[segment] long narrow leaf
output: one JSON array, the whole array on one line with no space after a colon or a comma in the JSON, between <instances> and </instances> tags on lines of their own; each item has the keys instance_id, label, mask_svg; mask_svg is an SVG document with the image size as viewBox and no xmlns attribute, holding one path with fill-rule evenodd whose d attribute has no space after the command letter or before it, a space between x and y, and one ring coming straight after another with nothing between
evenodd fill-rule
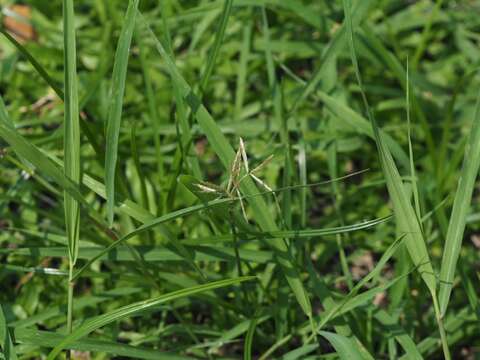
<instances>
[{"instance_id":1,"label":"long narrow leaf","mask_svg":"<svg viewBox=\"0 0 480 360\"><path fill-rule=\"evenodd\" d=\"M3 357L0 356L0 358L7 360L17 360L17 355L13 343L12 338L9 331L3 309L0 303L0 355L3 355Z\"/></svg>"},{"instance_id":2,"label":"long narrow leaf","mask_svg":"<svg viewBox=\"0 0 480 360\"><path fill-rule=\"evenodd\" d=\"M358 345L354 339L345 336L330 332L322 331L318 333L327 339L335 349L341 360L357 360L374 359L371 355L367 353Z\"/></svg>"},{"instance_id":3,"label":"long narrow leaf","mask_svg":"<svg viewBox=\"0 0 480 360\"><path fill-rule=\"evenodd\" d=\"M52 350L47 359L48 360L53 360L66 345L87 335L99 328L118 320L128 317L136 315L140 313L154 308L161 304L178 299L194 295L203 292L232 285L241 282L256 279L250 276L231 279L222 280L177 291L171 292L152 299L138 302L128 305L98 316L86 321L63 340Z\"/></svg>"},{"instance_id":4,"label":"long narrow leaf","mask_svg":"<svg viewBox=\"0 0 480 360\"><path fill-rule=\"evenodd\" d=\"M443 254L440 275L440 286L439 295L440 309L443 315L446 312L451 292L457 263L459 256L468 213L476 180L480 165L480 94L478 95L475 111L472 129L470 133L468 143L465 149L463 164L456 192L451 216L447 232Z\"/></svg>"},{"instance_id":5,"label":"long narrow leaf","mask_svg":"<svg viewBox=\"0 0 480 360\"><path fill-rule=\"evenodd\" d=\"M117 46L112 77L111 94L111 100L108 112L106 136L105 180L107 196L107 216L109 225L112 226L113 222L115 201L115 175L118 153L118 141L122 111L130 46L135 26L135 22L139 0L130 0L126 13L123 26Z\"/></svg>"},{"instance_id":6,"label":"long narrow leaf","mask_svg":"<svg viewBox=\"0 0 480 360\"><path fill-rule=\"evenodd\" d=\"M76 184L80 184L80 138L79 115L76 63L76 47L74 21L74 17L73 0L64 0L64 63L65 69L64 73L65 81L64 144L64 168L65 176L71 180ZM75 262L78 251L79 227L80 214L78 201L65 190L64 197L66 232L68 237L69 256L72 267Z\"/></svg>"},{"instance_id":7,"label":"long narrow leaf","mask_svg":"<svg viewBox=\"0 0 480 360\"><path fill-rule=\"evenodd\" d=\"M353 28L351 16L351 1L347 0L343 0L344 6L351 57L358 83L360 87L364 106L373 129L376 144L387 185L388 191L392 201L396 218L398 222L401 232L407 236L405 241L409 254L427 286L432 296L436 297L436 281L433 269L427 250L420 224L410 201L396 165L381 133L378 125L369 104L364 91L355 50Z\"/></svg>"}]
</instances>

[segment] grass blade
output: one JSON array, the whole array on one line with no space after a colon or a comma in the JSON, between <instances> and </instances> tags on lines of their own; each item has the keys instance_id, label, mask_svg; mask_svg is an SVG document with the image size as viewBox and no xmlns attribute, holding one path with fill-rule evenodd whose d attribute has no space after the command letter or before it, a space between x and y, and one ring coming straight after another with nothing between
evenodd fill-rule
<instances>
[{"instance_id":1,"label":"grass blade","mask_svg":"<svg viewBox=\"0 0 480 360\"><path fill-rule=\"evenodd\" d=\"M2 306L0 305L0 354L0 358L7 360L16 360L17 356L8 327Z\"/></svg>"},{"instance_id":2,"label":"grass blade","mask_svg":"<svg viewBox=\"0 0 480 360\"><path fill-rule=\"evenodd\" d=\"M354 39L350 9L350 0L343 1L347 26L352 61L359 86L361 90L362 98L367 114L373 129L374 136L387 185L388 190L393 204L395 215L401 230L406 236L405 242L410 255L414 264L418 269L432 296L436 297L436 281L434 272L430 260L419 222L410 201L396 165L382 135L364 92L354 45Z\"/></svg>"},{"instance_id":3,"label":"grass blade","mask_svg":"<svg viewBox=\"0 0 480 360\"><path fill-rule=\"evenodd\" d=\"M222 280L181 290L168 293L152 299L138 302L128 305L98 316L86 321L71 334L58 344L50 353L47 360L53 360L66 345L87 335L99 328L115 321L123 319L154 308L161 304L207 291L213 290L219 288L229 286L241 282L256 279L250 276L231 279Z\"/></svg>"},{"instance_id":4,"label":"grass blade","mask_svg":"<svg viewBox=\"0 0 480 360\"><path fill-rule=\"evenodd\" d=\"M461 171L448 228L443 253L440 275L440 281L439 300L441 313L444 315L447 309L459 256L465 228L467 215L469 211L476 180L480 165L480 95L479 93L475 110L472 128L469 137L468 143L466 147Z\"/></svg>"},{"instance_id":5,"label":"grass blade","mask_svg":"<svg viewBox=\"0 0 480 360\"><path fill-rule=\"evenodd\" d=\"M65 96L64 101L65 105L64 118L64 169L65 177L71 180L75 185L79 185L81 181L80 127L79 124L79 115L78 92L76 62L76 49L74 9L73 0L64 0L63 5L64 31L64 90ZM72 279L74 268L78 255L78 250L80 226L80 203L66 191L64 191L64 200L65 222L68 243L69 265L69 272L67 296L67 329L68 333L72 333L73 319L73 299L74 283ZM67 354L67 358L70 358L70 354Z\"/></svg>"},{"instance_id":6,"label":"grass blade","mask_svg":"<svg viewBox=\"0 0 480 360\"><path fill-rule=\"evenodd\" d=\"M328 340L335 349L341 360L359 360L372 359L374 358L358 345L356 341L351 338L331 332L321 331L320 330L319 334Z\"/></svg>"},{"instance_id":7,"label":"grass blade","mask_svg":"<svg viewBox=\"0 0 480 360\"><path fill-rule=\"evenodd\" d=\"M436 280L432 265L428 254L425 241L420 223L411 204L405 188L397 168L391 154L382 139L378 125L369 104L366 94L364 90L355 49L353 28L351 16L351 0L343 0L343 4L348 34L350 48L351 58L365 109L367 113L373 129L376 143L386 181L389 194L392 200L394 210L400 231L406 235L406 246L412 260L429 290L432 298L444 353L446 359L450 360L450 354L437 297L436 288Z\"/></svg>"},{"instance_id":8,"label":"grass blade","mask_svg":"<svg viewBox=\"0 0 480 360\"><path fill-rule=\"evenodd\" d=\"M130 0L126 13L125 18L117 46L112 77L111 98L108 111L106 135L105 179L107 198L107 217L109 226L113 225L114 210L115 202L115 175L118 153L118 140L122 113L123 99L125 88L127 70L130 46L135 26L135 22L139 0Z\"/></svg>"},{"instance_id":9,"label":"grass blade","mask_svg":"<svg viewBox=\"0 0 480 360\"><path fill-rule=\"evenodd\" d=\"M64 36L65 92L64 149L64 172L66 177L70 179L76 184L80 185L80 134L79 121L78 96L76 66L76 54L73 0L64 0ZM79 206L78 201L65 191L65 217L66 229L69 242L69 259L74 266L78 250L79 226Z\"/></svg>"},{"instance_id":10,"label":"grass blade","mask_svg":"<svg viewBox=\"0 0 480 360\"><path fill-rule=\"evenodd\" d=\"M159 359L166 360L193 360L192 357L178 355L174 353L170 353L151 349L147 349L137 346L133 346L111 341L90 338L86 338L71 343L65 347L80 351L111 354L112 357L124 357L134 359L142 359L155 360ZM52 348L64 339L65 335L47 331L41 331L34 329L15 329L14 335L17 341L24 345L34 345L42 347L48 347Z\"/></svg>"},{"instance_id":11,"label":"grass blade","mask_svg":"<svg viewBox=\"0 0 480 360\"><path fill-rule=\"evenodd\" d=\"M250 324L245 338L244 347L244 360L252 360L252 345L256 327L258 322L258 318L256 317L251 320L250 319Z\"/></svg>"}]
</instances>

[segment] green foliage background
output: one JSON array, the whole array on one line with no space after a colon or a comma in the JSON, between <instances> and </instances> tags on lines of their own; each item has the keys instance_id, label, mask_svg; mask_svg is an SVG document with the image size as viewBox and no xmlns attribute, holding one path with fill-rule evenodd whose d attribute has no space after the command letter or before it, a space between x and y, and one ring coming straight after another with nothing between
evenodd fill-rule
<instances>
[{"instance_id":1,"label":"green foliage background","mask_svg":"<svg viewBox=\"0 0 480 360\"><path fill-rule=\"evenodd\" d=\"M5 358L42 359L65 338L69 265L64 197L80 204L80 237L73 298L73 329L91 329L63 347L79 350L93 359L117 358L176 359L199 358L218 359L439 358L443 356L439 330L444 326L452 358L475 358L479 353L479 208L476 182L479 136L475 130L479 81L480 1L357 0L352 5L353 54L342 1L261 0L207 1L139 1L138 12L125 13L136 1L74 0L80 133L79 163L83 183L81 187L63 176L64 153L71 143L64 143L64 46L62 2L24 1L32 10L31 23L38 37L19 46L0 33L0 94L6 106L0 106L0 306L0 346ZM269 190L246 176L239 187L249 222L243 218L239 199L194 192L197 179L226 188L240 137L245 141L250 170L272 155L274 159L255 174L276 193L280 210ZM401 188L411 206L409 224L420 224L421 233L413 239L425 242L436 285L433 297L417 270L423 268L412 255L408 229L403 227L397 201L390 191L394 183ZM389 176L384 162L391 152L402 179ZM366 111L370 111L382 131L377 137ZM9 8L16 1L2 1L2 17L10 16ZM129 52L116 49L118 44L128 47L128 24L133 33ZM434 307L437 289L443 318L437 319ZM358 60L363 87L358 84L352 60ZM106 127L116 119L120 122L119 133ZM379 154L376 147L382 139L388 155ZM365 109L361 99L363 90L371 108ZM454 199L459 210L457 217L451 215ZM110 112L120 103L121 117ZM445 280L448 272L456 273L452 281ZM452 285L450 300L443 289ZM109 210L115 215L110 229ZM133 304L150 298L151 304Z\"/></svg>"}]
</instances>

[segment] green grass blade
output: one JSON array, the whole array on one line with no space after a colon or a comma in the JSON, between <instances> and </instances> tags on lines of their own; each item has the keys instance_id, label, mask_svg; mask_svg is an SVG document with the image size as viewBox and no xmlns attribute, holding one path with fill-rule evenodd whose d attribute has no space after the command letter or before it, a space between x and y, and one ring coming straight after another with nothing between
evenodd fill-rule
<instances>
[{"instance_id":1,"label":"green grass blade","mask_svg":"<svg viewBox=\"0 0 480 360\"><path fill-rule=\"evenodd\" d=\"M170 353L151 349L147 349L137 346L133 346L111 341L89 338L85 338L73 342L66 346L66 348L80 351L111 354L114 357L125 357L133 359L142 359L155 360L159 359L170 360L192 360L192 357L178 355L174 353ZM65 339L65 335L47 331L41 331L34 329L15 329L14 335L17 341L24 345L33 345L52 348Z\"/></svg>"},{"instance_id":2,"label":"green grass blade","mask_svg":"<svg viewBox=\"0 0 480 360\"><path fill-rule=\"evenodd\" d=\"M8 32L3 26L0 26L0 31L17 49L21 54L27 58L27 59L38 73L47 83L55 92L62 100L64 98L64 94L62 88L50 76L45 69L25 47L21 44L11 35Z\"/></svg>"},{"instance_id":3,"label":"green grass blade","mask_svg":"<svg viewBox=\"0 0 480 360\"><path fill-rule=\"evenodd\" d=\"M316 350L319 346L318 344L311 344L309 345L303 345L296 349L292 350L285 354L279 359L284 360L294 360L303 359L307 357L307 355L311 353Z\"/></svg>"},{"instance_id":4,"label":"green grass blade","mask_svg":"<svg viewBox=\"0 0 480 360\"><path fill-rule=\"evenodd\" d=\"M433 297L436 297L436 280L419 221L411 204L398 170L390 152L381 134L377 123L369 104L364 91L359 69L354 43L354 37L352 21L350 13L351 9L349 0L343 0L344 7L351 57L358 83L360 88L365 109L373 129L375 140L380 158L390 197L391 197L396 218L399 224L402 234L406 234L405 242L411 258L418 270Z\"/></svg>"},{"instance_id":5,"label":"green grass blade","mask_svg":"<svg viewBox=\"0 0 480 360\"><path fill-rule=\"evenodd\" d=\"M343 123L358 133L366 135L375 140L375 132L372 125L369 121L346 105L341 103L339 100L321 91L316 91L319 98L331 112L337 116ZM409 159L406 153L401 147L391 136L380 129L380 133L383 141L397 161L401 164L403 168L408 169L409 167Z\"/></svg>"},{"instance_id":6,"label":"green grass blade","mask_svg":"<svg viewBox=\"0 0 480 360\"><path fill-rule=\"evenodd\" d=\"M80 133L79 120L78 97L76 62L76 48L74 18L73 0L64 0L64 40L65 92L64 135L64 172L66 177L70 179L76 184L80 184L81 179L80 154ZM69 256L72 267L75 263L78 251L80 211L79 213L79 202L67 192L65 191L64 199L66 232L68 237L69 245Z\"/></svg>"},{"instance_id":7,"label":"green grass blade","mask_svg":"<svg viewBox=\"0 0 480 360\"><path fill-rule=\"evenodd\" d=\"M380 131L364 90L359 68L355 47L353 26L351 16L351 0L343 0L343 4L348 33L349 43L351 58L365 109L374 131L375 139L387 185L388 191L392 201L400 232L406 235L406 246L412 260L429 290L433 302L436 319L440 334L445 358L450 360L450 353L439 305L436 291L437 285L435 274L431 263L420 223L410 202L409 197L402 181L399 173L388 147L384 143Z\"/></svg>"},{"instance_id":8,"label":"green grass blade","mask_svg":"<svg viewBox=\"0 0 480 360\"><path fill-rule=\"evenodd\" d=\"M328 340L335 349L341 360L358 360L373 359L373 357L360 347L354 339L345 336L330 332L320 331L319 334Z\"/></svg>"},{"instance_id":9,"label":"green grass blade","mask_svg":"<svg viewBox=\"0 0 480 360\"><path fill-rule=\"evenodd\" d=\"M476 180L480 165L480 94L477 99L472 128L469 137L468 143L466 147L461 171L456 192L446 237L446 241L444 247L440 275L439 303L441 312L444 315L447 309L452 288L457 263L459 256L465 228L467 215L469 211Z\"/></svg>"},{"instance_id":10,"label":"green grass blade","mask_svg":"<svg viewBox=\"0 0 480 360\"><path fill-rule=\"evenodd\" d=\"M148 310L153 309L159 305L178 299L194 295L203 292L232 285L244 281L254 280L256 277L240 277L242 278L227 279L180 290L165 294L155 298L134 303L95 317L86 321L75 330L55 347L48 356L47 360L53 360L67 344L79 339L108 324L137 314Z\"/></svg>"},{"instance_id":11,"label":"green grass blade","mask_svg":"<svg viewBox=\"0 0 480 360\"><path fill-rule=\"evenodd\" d=\"M126 79L130 46L135 26L135 22L139 0L130 0L125 16L125 19L118 42L115 57L112 78L111 93L111 99L108 111L106 135L105 181L107 196L107 215L109 227L113 225L114 210L115 202L115 175L118 153L118 141L122 112L123 101Z\"/></svg>"},{"instance_id":12,"label":"green grass blade","mask_svg":"<svg viewBox=\"0 0 480 360\"><path fill-rule=\"evenodd\" d=\"M250 325L249 325L247 333L245 337L244 346L244 360L252 360L252 345L254 337L256 327L258 322L258 318L255 317L254 319L250 320Z\"/></svg>"},{"instance_id":13,"label":"green grass blade","mask_svg":"<svg viewBox=\"0 0 480 360\"><path fill-rule=\"evenodd\" d=\"M9 360L17 360L17 355L13 343L12 338L9 331L7 322L4 313L3 309L0 303L0 354L2 359Z\"/></svg>"},{"instance_id":14,"label":"green grass blade","mask_svg":"<svg viewBox=\"0 0 480 360\"><path fill-rule=\"evenodd\" d=\"M4 139L13 149L19 157L27 160L32 164L40 171L54 179L54 181L70 194L76 201L87 204L81 193L75 183L71 179L66 177L61 169L51 160L39 149L28 141L9 126L4 125L3 120L0 124L0 137Z\"/></svg>"}]
</instances>

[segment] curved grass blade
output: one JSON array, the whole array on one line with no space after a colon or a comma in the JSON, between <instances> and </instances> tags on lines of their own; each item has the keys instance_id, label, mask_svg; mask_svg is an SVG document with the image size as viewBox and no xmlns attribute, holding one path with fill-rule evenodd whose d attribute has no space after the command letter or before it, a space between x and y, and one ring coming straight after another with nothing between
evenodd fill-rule
<instances>
[{"instance_id":1,"label":"curved grass blade","mask_svg":"<svg viewBox=\"0 0 480 360\"><path fill-rule=\"evenodd\" d=\"M353 26L351 16L351 0L343 0L343 5L347 27L351 59L364 106L373 128L377 147L386 181L389 194L392 199L394 209L400 232L406 234L406 247L414 264L417 268L429 291L432 298L437 322L441 337L444 355L446 360L450 360L450 353L440 310L436 290L436 279L426 246L420 223L413 208L406 190L392 156L387 147L384 143L377 123L368 101L363 85L361 77L355 48Z\"/></svg>"},{"instance_id":2,"label":"curved grass blade","mask_svg":"<svg viewBox=\"0 0 480 360\"><path fill-rule=\"evenodd\" d=\"M168 293L152 299L138 302L128 305L90 319L86 321L76 329L53 349L48 356L47 360L53 360L61 351L65 346L89 334L97 329L115 321L128 317L136 315L140 313L154 308L161 304L178 299L194 295L203 292L232 285L241 282L256 279L254 276L222 280L181 290Z\"/></svg>"},{"instance_id":3,"label":"curved grass blade","mask_svg":"<svg viewBox=\"0 0 480 360\"><path fill-rule=\"evenodd\" d=\"M0 31L7 39L9 41L13 44L22 55L25 56L39 74L55 92L63 101L64 98L64 94L62 89L50 76L46 71L44 67L32 56L30 52L11 35L9 34L7 30L0 26Z\"/></svg>"},{"instance_id":4,"label":"curved grass blade","mask_svg":"<svg viewBox=\"0 0 480 360\"><path fill-rule=\"evenodd\" d=\"M353 28L350 10L351 0L343 0L351 57L358 83L361 91L363 103L373 130L374 136L387 185L388 190L393 204L395 215L400 227L401 231L406 234L405 242L408 250L413 262L417 267L431 294L436 298L436 281L434 272L432 267L419 221L411 204L398 170L387 146L371 109L364 91L355 50Z\"/></svg>"},{"instance_id":5,"label":"curved grass blade","mask_svg":"<svg viewBox=\"0 0 480 360\"><path fill-rule=\"evenodd\" d=\"M66 348L89 352L102 353L110 354L114 357L126 357L134 359L163 360L192 360L192 357L178 355L174 353L165 352L158 350L148 349L137 346L133 346L116 342L90 338L85 338L73 342L66 346ZM36 329L23 328L21 329L15 329L14 333L16 340L20 343L52 348L65 339L65 335L54 332L36 330Z\"/></svg>"},{"instance_id":6,"label":"curved grass blade","mask_svg":"<svg viewBox=\"0 0 480 360\"><path fill-rule=\"evenodd\" d=\"M135 26L135 22L139 0L130 0L126 13L125 18L117 46L115 57L112 77L111 96L111 101L109 105L107 121L106 140L105 179L107 198L107 213L108 223L110 227L113 225L114 209L115 203L115 175L118 153L118 140L122 113L123 99L124 94L130 46Z\"/></svg>"},{"instance_id":7,"label":"curved grass blade","mask_svg":"<svg viewBox=\"0 0 480 360\"><path fill-rule=\"evenodd\" d=\"M439 300L440 310L443 316L447 309L459 256L465 228L467 216L469 211L476 180L480 165L480 94L478 94L474 116L472 129L470 133L468 142L465 151L462 168L459 179L447 232L443 253L440 275L440 281Z\"/></svg>"},{"instance_id":8,"label":"curved grass blade","mask_svg":"<svg viewBox=\"0 0 480 360\"><path fill-rule=\"evenodd\" d=\"M27 160L38 169L50 177L73 197L77 201L88 206L78 187L71 179L66 177L61 169L58 168L53 161L46 156L39 148L29 142L15 130L8 126L6 126L4 121L0 121L0 137L4 139L13 149L18 156Z\"/></svg>"},{"instance_id":9,"label":"curved grass blade","mask_svg":"<svg viewBox=\"0 0 480 360\"><path fill-rule=\"evenodd\" d=\"M244 360L252 360L252 345L256 327L258 322L258 318L256 316L255 318L251 320L248 329L245 339L244 344Z\"/></svg>"},{"instance_id":10,"label":"curved grass blade","mask_svg":"<svg viewBox=\"0 0 480 360\"><path fill-rule=\"evenodd\" d=\"M152 220L139 227L121 238L115 241L92 258L79 270L75 274L72 279L75 279L94 262L102 256L106 254L120 244L133 237L151 229L154 227L171 220L199 211L203 209L207 209L211 207L218 206L233 201L230 199L220 199L207 203L190 207L173 212Z\"/></svg>"}]
</instances>

